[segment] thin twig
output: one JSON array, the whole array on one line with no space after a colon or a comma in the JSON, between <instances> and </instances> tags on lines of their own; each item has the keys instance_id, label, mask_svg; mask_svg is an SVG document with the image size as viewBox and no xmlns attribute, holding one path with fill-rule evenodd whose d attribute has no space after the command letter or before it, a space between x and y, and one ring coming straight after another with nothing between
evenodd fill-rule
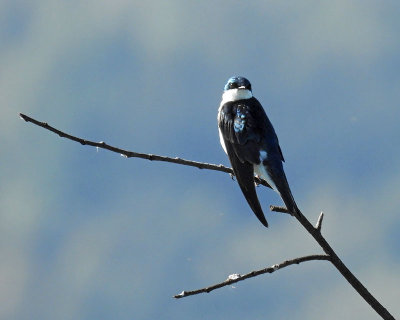
<instances>
[{"instance_id":1,"label":"thin twig","mask_svg":"<svg viewBox=\"0 0 400 320\"><path fill-rule=\"evenodd\" d=\"M310 223L306 217L300 212L292 213L299 222L312 236L316 240L323 250L329 257L331 262L342 275L350 284L376 312L385 320L393 320L395 319L389 312L367 289L354 275L341 260L322 235L320 231ZM202 169L206 169L225 172L233 175L232 169L224 166L198 162L177 158L172 158L158 155L138 153L121 149L108 145L103 142L95 142L83 139L70 135L50 126L46 123L38 121L25 115L20 113L20 117L24 120L27 121L51 131L62 137L78 142L84 145L88 145L109 150L123 155L127 157L136 157L151 160L168 162L196 167ZM279 212L283 212L291 214L287 209L271 206L271 210ZM258 181L255 178L255 182L271 188L265 181Z\"/></svg>"},{"instance_id":2,"label":"thin twig","mask_svg":"<svg viewBox=\"0 0 400 320\"><path fill-rule=\"evenodd\" d=\"M321 212L318 218L315 228L319 231L321 232L322 225L324 214L322 211Z\"/></svg>"},{"instance_id":3,"label":"thin twig","mask_svg":"<svg viewBox=\"0 0 400 320\"><path fill-rule=\"evenodd\" d=\"M178 299L185 297L202 293L208 293L216 289L231 285L240 281L250 278L258 276L262 274L271 273L291 265L295 264L299 264L303 262L315 260L330 260L330 257L327 255L309 255L285 261L281 263L262 269L250 272L244 275L236 274L231 275L224 281L208 287L191 291L183 291L173 297Z\"/></svg>"},{"instance_id":4,"label":"thin twig","mask_svg":"<svg viewBox=\"0 0 400 320\"><path fill-rule=\"evenodd\" d=\"M291 214L287 208L285 207L280 206L270 205L270 211L284 213Z\"/></svg>"},{"instance_id":5,"label":"thin twig","mask_svg":"<svg viewBox=\"0 0 400 320\"><path fill-rule=\"evenodd\" d=\"M223 172L228 173L234 175L233 171L231 168L221 165L223 164L218 165L207 163L193 161L184 159L177 157L173 158L169 157L151 154L141 153L126 150L109 145L103 141L97 142L92 141L80 138L66 133L55 128L44 122L41 122L21 113L18 115L24 120L46 129L55 133L61 137L77 142L83 145L87 145L108 150L113 152L118 153L127 158L135 157L153 161L159 161L173 163L188 166L195 167L201 169L205 169ZM269 188L272 188L265 180L255 177L254 180L256 184L260 184Z\"/></svg>"}]
</instances>

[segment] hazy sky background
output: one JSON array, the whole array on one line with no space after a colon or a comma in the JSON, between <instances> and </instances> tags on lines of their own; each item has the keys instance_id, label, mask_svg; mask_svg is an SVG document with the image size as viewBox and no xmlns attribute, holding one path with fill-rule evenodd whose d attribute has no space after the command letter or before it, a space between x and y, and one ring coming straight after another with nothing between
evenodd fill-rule
<instances>
[{"instance_id":1,"label":"hazy sky background","mask_svg":"<svg viewBox=\"0 0 400 320\"><path fill-rule=\"evenodd\" d=\"M293 218L267 211L270 204L281 205L279 197L267 188L257 189L271 228L265 229L250 210L236 183L227 174L138 159L125 159L116 154L70 142L18 118L20 111L72 134L136 151L228 165L228 161L219 144L216 115L224 84L231 75L244 75L252 82L254 95L261 101L275 127L286 160L285 169L295 197L304 214L314 223L322 209L326 214L322 232L350 269L394 316L400 316L400 125L400 2L396 1L123 1L30 1L0 0L0 142L0 319L375 319L379 317L328 262L310 262L236 284L205 295L176 300L171 297L183 290L200 288L226 279L230 273L244 273L302 255L321 253L321 249Z\"/></svg>"}]
</instances>

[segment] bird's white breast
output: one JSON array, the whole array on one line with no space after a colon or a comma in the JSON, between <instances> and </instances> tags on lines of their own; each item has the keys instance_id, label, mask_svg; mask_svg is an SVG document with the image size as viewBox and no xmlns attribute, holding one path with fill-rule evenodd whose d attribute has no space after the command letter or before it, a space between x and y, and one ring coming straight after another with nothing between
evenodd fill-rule
<instances>
[{"instance_id":1,"label":"bird's white breast","mask_svg":"<svg viewBox=\"0 0 400 320\"><path fill-rule=\"evenodd\" d=\"M246 89L230 89L223 92L222 99L220 106L221 106L226 103L229 102L246 99L250 99L253 96L251 91Z\"/></svg>"},{"instance_id":2,"label":"bird's white breast","mask_svg":"<svg viewBox=\"0 0 400 320\"><path fill-rule=\"evenodd\" d=\"M226 154L227 154L227 150L225 144L223 136L220 128L217 129L219 129L219 133L220 143L222 147Z\"/></svg>"}]
</instances>

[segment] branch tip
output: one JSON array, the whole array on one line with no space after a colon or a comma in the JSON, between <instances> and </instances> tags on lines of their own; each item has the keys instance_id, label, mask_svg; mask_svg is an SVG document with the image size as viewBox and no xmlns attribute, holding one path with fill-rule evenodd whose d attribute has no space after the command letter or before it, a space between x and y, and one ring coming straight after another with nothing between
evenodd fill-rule
<instances>
[{"instance_id":1,"label":"branch tip","mask_svg":"<svg viewBox=\"0 0 400 320\"><path fill-rule=\"evenodd\" d=\"M184 297L185 297L186 292L184 291L182 291L182 292L174 296L173 297L177 299Z\"/></svg>"},{"instance_id":2,"label":"branch tip","mask_svg":"<svg viewBox=\"0 0 400 320\"><path fill-rule=\"evenodd\" d=\"M287 208L280 206L270 205L270 211L284 213L288 214L292 215L291 214Z\"/></svg>"},{"instance_id":3,"label":"branch tip","mask_svg":"<svg viewBox=\"0 0 400 320\"><path fill-rule=\"evenodd\" d=\"M315 228L320 232L321 232L322 225L324 214L322 210L318 218Z\"/></svg>"}]
</instances>

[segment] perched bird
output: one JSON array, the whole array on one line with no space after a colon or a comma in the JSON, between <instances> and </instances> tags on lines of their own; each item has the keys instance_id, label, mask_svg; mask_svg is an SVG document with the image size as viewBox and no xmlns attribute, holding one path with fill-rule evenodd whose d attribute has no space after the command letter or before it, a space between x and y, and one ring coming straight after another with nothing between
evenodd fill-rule
<instances>
[{"instance_id":1,"label":"perched bird","mask_svg":"<svg viewBox=\"0 0 400 320\"><path fill-rule=\"evenodd\" d=\"M291 192L284 171L282 163L284 159L275 131L263 108L257 99L253 96L250 82L244 77L237 76L230 78L225 86L218 112L218 122L220 141L222 147L228 156L238 183L249 205L262 224L269 227L257 197L254 180L254 174L263 179L279 194L291 214L295 214L299 211Z\"/></svg>"}]
</instances>

